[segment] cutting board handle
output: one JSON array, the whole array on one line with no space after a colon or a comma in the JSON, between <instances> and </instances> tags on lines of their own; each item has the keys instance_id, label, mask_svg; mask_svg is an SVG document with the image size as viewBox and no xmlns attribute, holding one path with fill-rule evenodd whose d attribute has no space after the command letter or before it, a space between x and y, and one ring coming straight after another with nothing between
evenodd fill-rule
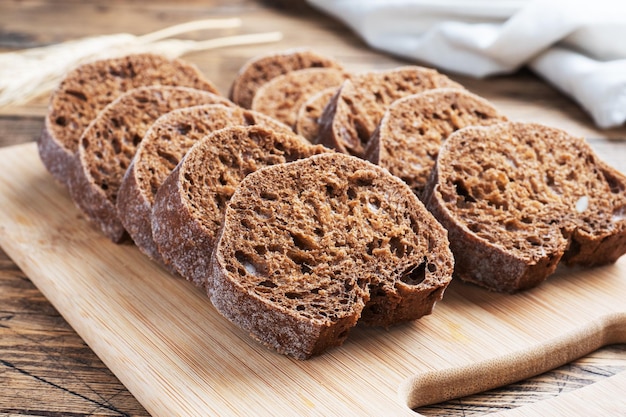
<instances>
[{"instance_id":1,"label":"cutting board handle","mask_svg":"<svg viewBox=\"0 0 626 417\"><path fill-rule=\"evenodd\" d=\"M535 376L582 357L604 346L617 343L626 343L626 313L613 313L592 322L578 330L548 340L544 343L504 355L496 359L491 359L459 367L430 371L416 375L403 383L399 391L400 398L412 409L482 392Z\"/></svg>"}]
</instances>

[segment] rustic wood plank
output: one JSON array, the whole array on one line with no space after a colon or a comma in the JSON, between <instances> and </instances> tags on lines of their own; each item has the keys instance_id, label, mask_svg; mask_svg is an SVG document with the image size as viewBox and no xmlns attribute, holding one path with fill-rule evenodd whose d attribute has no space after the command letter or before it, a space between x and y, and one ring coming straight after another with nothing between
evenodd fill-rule
<instances>
[{"instance_id":1,"label":"rustic wood plank","mask_svg":"<svg viewBox=\"0 0 626 417\"><path fill-rule=\"evenodd\" d=\"M19 416L43 415L86 416L148 416L146 411L84 342L42 294L0 248L0 378L2 382L0 392L0 414Z\"/></svg>"},{"instance_id":2,"label":"rustic wood plank","mask_svg":"<svg viewBox=\"0 0 626 417\"><path fill-rule=\"evenodd\" d=\"M36 115L0 115L0 147L14 145L34 141L36 141L40 134L43 126L43 117Z\"/></svg>"},{"instance_id":3,"label":"rustic wood plank","mask_svg":"<svg viewBox=\"0 0 626 417\"><path fill-rule=\"evenodd\" d=\"M0 374L6 383L0 391L0 413L9 413L16 416L34 415L34 401L40 404L42 415L51 415L50 403L56 404L57 411L65 415L121 416L126 415L149 415L112 373L102 363L49 302L6 254L0 248ZM551 398L561 393L577 389L626 369L626 345L611 345L555 370L525 381L480 394L417 409L419 413L428 416L465 416L505 410L522 405ZM106 394L110 402L98 406L95 412L96 403L103 403ZM48 375L55 375L55 379L47 379ZM22 393L33 393L27 397ZM59 378L59 370L63 371ZM62 406L58 405L62 398Z\"/></svg>"}]
</instances>

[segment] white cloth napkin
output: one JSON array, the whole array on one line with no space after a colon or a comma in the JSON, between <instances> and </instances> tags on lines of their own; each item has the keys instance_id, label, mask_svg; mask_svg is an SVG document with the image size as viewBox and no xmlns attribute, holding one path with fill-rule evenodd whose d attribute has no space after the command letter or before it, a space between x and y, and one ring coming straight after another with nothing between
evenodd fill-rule
<instances>
[{"instance_id":1,"label":"white cloth napkin","mask_svg":"<svg viewBox=\"0 0 626 417\"><path fill-rule=\"evenodd\" d=\"M371 47L413 60L418 60L443 70L479 77L512 72L525 65L575 99L592 117L599 127L606 128L622 125L626 120L626 1L620 0L408 0L308 0L310 4L340 19L364 39Z\"/></svg>"}]
</instances>

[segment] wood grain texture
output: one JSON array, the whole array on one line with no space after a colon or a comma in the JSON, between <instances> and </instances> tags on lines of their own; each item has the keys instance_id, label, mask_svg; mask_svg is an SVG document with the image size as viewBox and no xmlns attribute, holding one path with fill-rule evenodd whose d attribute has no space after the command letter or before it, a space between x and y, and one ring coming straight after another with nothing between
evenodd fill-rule
<instances>
[{"instance_id":1,"label":"wood grain texture","mask_svg":"<svg viewBox=\"0 0 626 417\"><path fill-rule=\"evenodd\" d=\"M98 358L35 286L17 267L1 249L0 252L0 415L29 416L35 415L50 416L54 415L75 416L148 416L147 412Z\"/></svg>"},{"instance_id":2,"label":"wood grain texture","mask_svg":"<svg viewBox=\"0 0 626 417\"><path fill-rule=\"evenodd\" d=\"M224 319L212 307L205 294L181 279L175 278L140 254L134 246L112 244L89 225L69 200L65 190L52 181L38 159L34 143L2 149L0 159L6 161L6 171L0 174L0 194L6 199L0 218L0 244L85 340L152 415L240 414L375 414L412 415L411 408L490 389L544 372L609 344L626 343L626 258L614 265L587 270L564 269L537 288L517 295L497 294L455 281L432 316L387 330L358 327L344 346L308 361L296 361L266 350ZM626 375L621 373L602 382L579 390L578 395L589 389L593 399L609 384L609 391L622 388ZM607 407L624 407L620 399L604 396L601 402ZM559 402L549 410L568 406Z\"/></svg>"},{"instance_id":3,"label":"wood grain texture","mask_svg":"<svg viewBox=\"0 0 626 417\"><path fill-rule=\"evenodd\" d=\"M23 0L19 2L3 2L0 15L0 50L39 46L84 36L123 32L141 34L173 24L209 17L242 17L245 24L242 29L188 34L191 39L203 39L211 36L281 30L286 38L278 44L230 48L185 56L196 65L223 90L227 91L235 72L247 59L264 52L296 46L310 46L321 52L335 56L353 70L393 67L407 62L367 49L362 41L339 23L311 9L301 1L265 1L270 4L280 3L278 10L251 0L226 1L214 0L156 1L152 2L134 1ZM0 359L7 361L0 366L0 415L143 415L147 413L57 312L11 260L0 256ZM595 129L586 114L573 102L524 69L516 74L482 80L450 75L471 90L491 100L511 117L518 120L540 121L587 137L600 156L626 173L626 127L602 131ZM418 409L420 413L432 415L473 415L507 409L556 396L563 391L582 387L620 372L626 357L626 344L607 347L571 364L531 379L495 390ZM24 105L0 108L0 147L32 141L38 136L46 109L47 95ZM617 394L610 396L612 381L603 391L612 398L622 398L626 384L618 375ZM4 210L7 195L0 194L0 211ZM54 386L45 381L55 375Z\"/></svg>"},{"instance_id":4,"label":"wood grain texture","mask_svg":"<svg viewBox=\"0 0 626 417\"><path fill-rule=\"evenodd\" d=\"M524 406L528 406L548 400L570 392L577 396L581 393L577 390L606 379L626 370L626 345L620 344L607 346L593 353L578 360L537 376L499 388L453 400L448 401L429 406L420 407L415 410L425 416L475 416L511 410Z\"/></svg>"}]
</instances>

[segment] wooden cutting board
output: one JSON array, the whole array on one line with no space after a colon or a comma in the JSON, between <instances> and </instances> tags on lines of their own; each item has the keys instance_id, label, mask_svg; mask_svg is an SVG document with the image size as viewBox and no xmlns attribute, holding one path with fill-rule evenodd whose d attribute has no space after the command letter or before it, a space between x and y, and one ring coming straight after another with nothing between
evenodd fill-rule
<instances>
[{"instance_id":1,"label":"wooden cutting board","mask_svg":"<svg viewBox=\"0 0 626 417\"><path fill-rule=\"evenodd\" d=\"M584 355L604 345L626 342L626 256L615 265L587 270L563 269L538 288L516 295L495 294L460 282L453 282L433 314L415 322L388 329L356 327L344 345L309 361L297 361L266 350L221 316L213 308L205 294L151 262L130 244L115 245L99 234L75 208L63 186L56 184L40 163L34 143L0 149L3 166L0 175L0 244L81 336L151 414L158 416L190 415L415 415L411 408L489 389L540 373ZM598 383L548 401L512 410L505 415L525 415L538 412L553 415L604 411L608 413L626 410L626 371Z\"/></svg>"}]
</instances>

